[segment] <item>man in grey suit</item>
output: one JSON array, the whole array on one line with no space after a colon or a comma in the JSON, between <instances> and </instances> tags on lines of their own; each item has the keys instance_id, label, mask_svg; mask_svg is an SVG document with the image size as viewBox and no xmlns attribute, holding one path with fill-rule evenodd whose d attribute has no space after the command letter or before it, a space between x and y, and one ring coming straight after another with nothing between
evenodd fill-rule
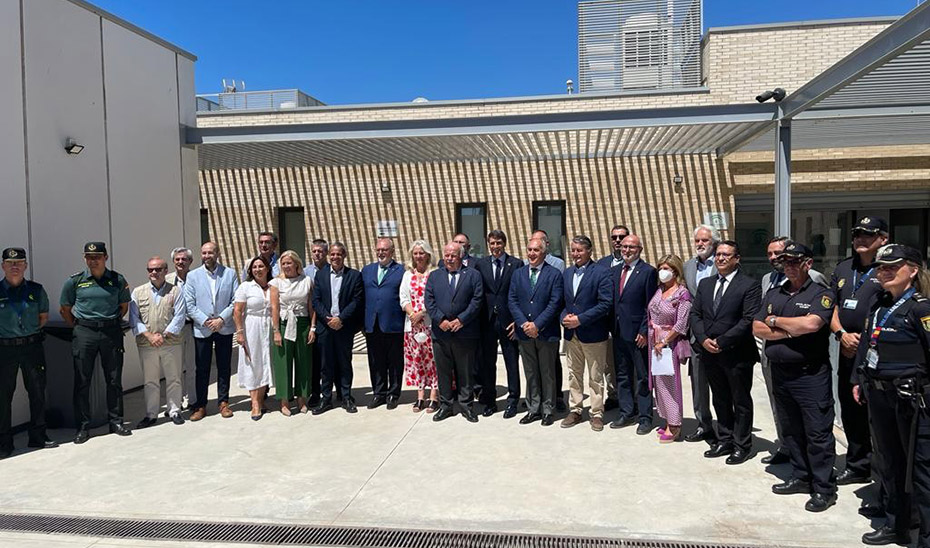
<instances>
[{"instance_id":1,"label":"man in grey suit","mask_svg":"<svg viewBox=\"0 0 930 548\"><path fill-rule=\"evenodd\" d=\"M694 416L698 423L697 429L685 437L686 441L694 442L713 439L714 435L710 405L710 390L704 367L701 361L701 347L692 333L690 337L692 350L689 367L690 371ZM684 275L688 290L693 299L697 294L698 285L705 278L716 276L717 270L714 261L714 252L720 237L716 229L707 225L700 225L693 230L693 242L695 255L684 264Z\"/></svg>"}]
</instances>

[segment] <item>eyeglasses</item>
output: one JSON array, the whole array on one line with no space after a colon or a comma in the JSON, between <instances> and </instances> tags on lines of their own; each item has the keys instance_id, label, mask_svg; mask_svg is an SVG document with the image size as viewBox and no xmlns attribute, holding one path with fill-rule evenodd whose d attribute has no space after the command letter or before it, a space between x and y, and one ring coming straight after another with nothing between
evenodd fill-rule
<instances>
[{"instance_id":1,"label":"eyeglasses","mask_svg":"<svg viewBox=\"0 0 930 548\"><path fill-rule=\"evenodd\" d=\"M879 271L887 271L896 272L902 267L904 263L900 262L901 263L889 264L881 264L877 267Z\"/></svg>"},{"instance_id":2,"label":"eyeglasses","mask_svg":"<svg viewBox=\"0 0 930 548\"><path fill-rule=\"evenodd\" d=\"M158 267L156 268L147 268L147 271L150 273L155 273L166 269L166 267Z\"/></svg>"},{"instance_id":3,"label":"eyeglasses","mask_svg":"<svg viewBox=\"0 0 930 548\"><path fill-rule=\"evenodd\" d=\"M734 253L729 253L719 252L715 254L715 258L728 259L736 256L736 254Z\"/></svg>"},{"instance_id":4,"label":"eyeglasses","mask_svg":"<svg viewBox=\"0 0 930 548\"><path fill-rule=\"evenodd\" d=\"M621 249L626 249L631 250L640 249L641 247L642 246L630 245L623 245L622 244Z\"/></svg>"}]
</instances>

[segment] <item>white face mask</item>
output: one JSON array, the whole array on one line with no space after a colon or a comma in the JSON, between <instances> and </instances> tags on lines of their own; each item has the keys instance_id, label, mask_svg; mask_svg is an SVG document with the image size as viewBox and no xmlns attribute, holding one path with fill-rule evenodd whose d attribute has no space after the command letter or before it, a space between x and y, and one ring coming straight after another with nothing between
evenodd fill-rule
<instances>
[{"instance_id":1,"label":"white face mask","mask_svg":"<svg viewBox=\"0 0 930 548\"><path fill-rule=\"evenodd\" d=\"M666 283L670 281L674 278L674 273L669 270L663 269L658 271L658 277L662 283Z\"/></svg>"}]
</instances>

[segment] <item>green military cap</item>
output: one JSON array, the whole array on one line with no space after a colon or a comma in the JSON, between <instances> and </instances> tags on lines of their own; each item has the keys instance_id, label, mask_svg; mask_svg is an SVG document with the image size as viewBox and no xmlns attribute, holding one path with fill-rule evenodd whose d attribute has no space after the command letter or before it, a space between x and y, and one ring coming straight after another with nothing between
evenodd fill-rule
<instances>
[{"instance_id":1,"label":"green military cap","mask_svg":"<svg viewBox=\"0 0 930 548\"><path fill-rule=\"evenodd\" d=\"M3 250L2 255L2 261L24 261L27 259L25 249L17 247L11 247Z\"/></svg>"},{"instance_id":2,"label":"green military cap","mask_svg":"<svg viewBox=\"0 0 930 548\"><path fill-rule=\"evenodd\" d=\"M106 245L104 242L88 242L84 245L83 252L85 254L107 254Z\"/></svg>"}]
</instances>

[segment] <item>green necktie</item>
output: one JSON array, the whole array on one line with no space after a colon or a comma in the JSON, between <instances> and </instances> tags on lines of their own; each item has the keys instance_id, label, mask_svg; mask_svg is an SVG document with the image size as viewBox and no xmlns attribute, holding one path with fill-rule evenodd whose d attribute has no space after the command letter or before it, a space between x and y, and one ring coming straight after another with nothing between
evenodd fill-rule
<instances>
[{"instance_id":1,"label":"green necktie","mask_svg":"<svg viewBox=\"0 0 930 548\"><path fill-rule=\"evenodd\" d=\"M386 273L387 269L386 267L381 266L380 268L379 266L378 279L378 284L380 285Z\"/></svg>"},{"instance_id":2,"label":"green necktie","mask_svg":"<svg viewBox=\"0 0 930 548\"><path fill-rule=\"evenodd\" d=\"M538 273L538 269L536 268L532 268L531 271L530 281L531 285L531 289L535 289L535 288L537 281Z\"/></svg>"}]
</instances>

